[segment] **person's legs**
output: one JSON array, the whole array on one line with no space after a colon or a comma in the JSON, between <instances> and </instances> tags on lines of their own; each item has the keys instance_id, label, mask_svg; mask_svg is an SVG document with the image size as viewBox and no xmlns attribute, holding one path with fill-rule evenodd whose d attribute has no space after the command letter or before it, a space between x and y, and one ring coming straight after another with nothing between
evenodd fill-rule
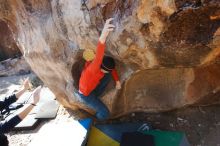
<instances>
[{"instance_id":1,"label":"person's legs","mask_svg":"<svg viewBox=\"0 0 220 146\"><path fill-rule=\"evenodd\" d=\"M84 96L84 95L79 93L79 95L83 103L84 103L89 107L95 110L96 112L96 117L100 120L104 120L108 118L109 116L109 111L108 109L100 99L96 97L96 96L93 91L89 96Z\"/></svg>"},{"instance_id":2,"label":"person's legs","mask_svg":"<svg viewBox=\"0 0 220 146\"><path fill-rule=\"evenodd\" d=\"M106 87L110 81L111 77L111 75L112 74L108 73L107 74L106 73L104 77L103 77L98 85L93 92L95 92L96 97L100 97L101 95L104 91Z\"/></svg>"}]
</instances>

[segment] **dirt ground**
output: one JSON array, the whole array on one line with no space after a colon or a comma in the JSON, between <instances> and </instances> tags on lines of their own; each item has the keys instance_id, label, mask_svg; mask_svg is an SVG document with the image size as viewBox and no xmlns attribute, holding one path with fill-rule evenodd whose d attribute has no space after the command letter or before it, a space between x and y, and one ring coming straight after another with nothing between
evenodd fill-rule
<instances>
[{"instance_id":1,"label":"dirt ground","mask_svg":"<svg viewBox=\"0 0 220 146\"><path fill-rule=\"evenodd\" d=\"M220 146L220 105L212 105L214 106L202 107L188 107L168 112L155 114L139 113L133 113L115 120L107 121L107 123L116 123L127 122L144 121L152 124L153 128L157 129L166 130L171 130L184 131L188 139L192 146ZM7 136L8 136L10 142L10 146L24 146L28 145L35 136L40 129L45 123L51 122L59 122L72 119L76 119L82 116L82 113L78 111L71 111L67 110L60 106L56 119L43 121L39 124L35 130L23 131L14 132L14 131L10 132ZM10 93L13 90L18 87L21 78L24 78L28 76L32 77L33 75L31 74L24 76L0 77L0 97Z\"/></svg>"},{"instance_id":2,"label":"dirt ground","mask_svg":"<svg viewBox=\"0 0 220 146\"><path fill-rule=\"evenodd\" d=\"M120 121L145 121L149 123L153 126L154 129L167 130L184 131L189 141L192 146L220 146L220 106L218 105L212 105L214 106L204 107L189 107L168 112L157 114L135 113L129 115L124 117L120 118ZM111 122L119 122L115 120Z\"/></svg>"}]
</instances>

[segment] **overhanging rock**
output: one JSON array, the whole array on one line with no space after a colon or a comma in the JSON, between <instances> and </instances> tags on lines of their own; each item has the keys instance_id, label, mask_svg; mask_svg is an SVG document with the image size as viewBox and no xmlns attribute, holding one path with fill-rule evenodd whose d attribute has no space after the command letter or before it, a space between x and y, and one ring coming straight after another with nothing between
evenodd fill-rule
<instances>
[{"instance_id":1,"label":"overhanging rock","mask_svg":"<svg viewBox=\"0 0 220 146\"><path fill-rule=\"evenodd\" d=\"M95 50L99 35L107 18L111 17L115 18L113 23L116 27L115 31L110 35L107 44L106 54L112 55L117 60L121 78L124 83L122 90L118 91L108 90L103 100L109 106L113 117L136 111L155 112L179 108L191 104L199 104L205 105L219 102L220 83L220 67L219 63L220 47L220 2L217 0L194 1L166 0L126 0L122 1L110 0L87 0L83 1L75 0L15 0L0 0L0 20L6 23L12 32L14 40L33 70L41 79L56 95L59 101L65 106L72 109L81 108L86 110L86 106L79 103L72 93L71 88L77 88L78 80L82 64L81 57L83 49L91 49Z\"/></svg>"}]
</instances>

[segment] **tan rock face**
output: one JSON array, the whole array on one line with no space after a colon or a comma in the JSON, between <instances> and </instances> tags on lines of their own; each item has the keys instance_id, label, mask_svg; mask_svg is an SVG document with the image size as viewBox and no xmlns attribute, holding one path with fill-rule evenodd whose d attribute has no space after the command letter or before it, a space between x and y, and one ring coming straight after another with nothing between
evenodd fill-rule
<instances>
[{"instance_id":1,"label":"tan rock face","mask_svg":"<svg viewBox=\"0 0 220 146\"><path fill-rule=\"evenodd\" d=\"M18 47L17 46L12 34L12 33L7 24L7 23L1 20L0 21L0 61L6 60L6 59L15 57L16 56L21 56L21 53Z\"/></svg>"},{"instance_id":2,"label":"tan rock face","mask_svg":"<svg viewBox=\"0 0 220 146\"><path fill-rule=\"evenodd\" d=\"M77 88L81 69L83 65L82 52L85 49L91 49L95 50L99 35L103 27L105 20L110 17L114 18L115 31L109 37L107 43L106 54L113 56L118 62L118 67L123 85L123 89L119 91L112 90L113 84L110 85L105 95L102 99L108 106L111 111L113 117L136 111L155 112L173 109L185 106L191 104L203 104L218 103L220 96L220 72L219 58L220 50L219 38L220 16L220 2L217 0L193 1L181 0L127 0L123 1L109 0L102 1L98 0L27 0L2 0L0 3L0 20L6 22L13 33L16 43L33 70L56 95L59 101L64 105L72 109L79 108L87 109L86 105L82 105L72 93L71 88Z\"/></svg>"}]
</instances>

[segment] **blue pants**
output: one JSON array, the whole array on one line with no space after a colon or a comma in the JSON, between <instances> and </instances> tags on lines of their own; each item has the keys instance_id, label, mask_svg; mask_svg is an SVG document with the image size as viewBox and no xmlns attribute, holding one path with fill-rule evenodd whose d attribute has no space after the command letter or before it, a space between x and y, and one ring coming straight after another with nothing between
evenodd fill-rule
<instances>
[{"instance_id":1,"label":"blue pants","mask_svg":"<svg viewBox=\"0 0 220 146\"><path fill-rule=\"evenodd\" d=\"M109 111L107 107L105 105L99 98L104 91L109 82L110 82L111 76L108 72L101 80L99 84L98 83L97 87L87 96L82 95L84 94L78 93L83 103L84 103L89 107L96 111L96 115L97 119L102 120L104 120L108 118L109 116Z\"/></svg>"}]
</instances>

